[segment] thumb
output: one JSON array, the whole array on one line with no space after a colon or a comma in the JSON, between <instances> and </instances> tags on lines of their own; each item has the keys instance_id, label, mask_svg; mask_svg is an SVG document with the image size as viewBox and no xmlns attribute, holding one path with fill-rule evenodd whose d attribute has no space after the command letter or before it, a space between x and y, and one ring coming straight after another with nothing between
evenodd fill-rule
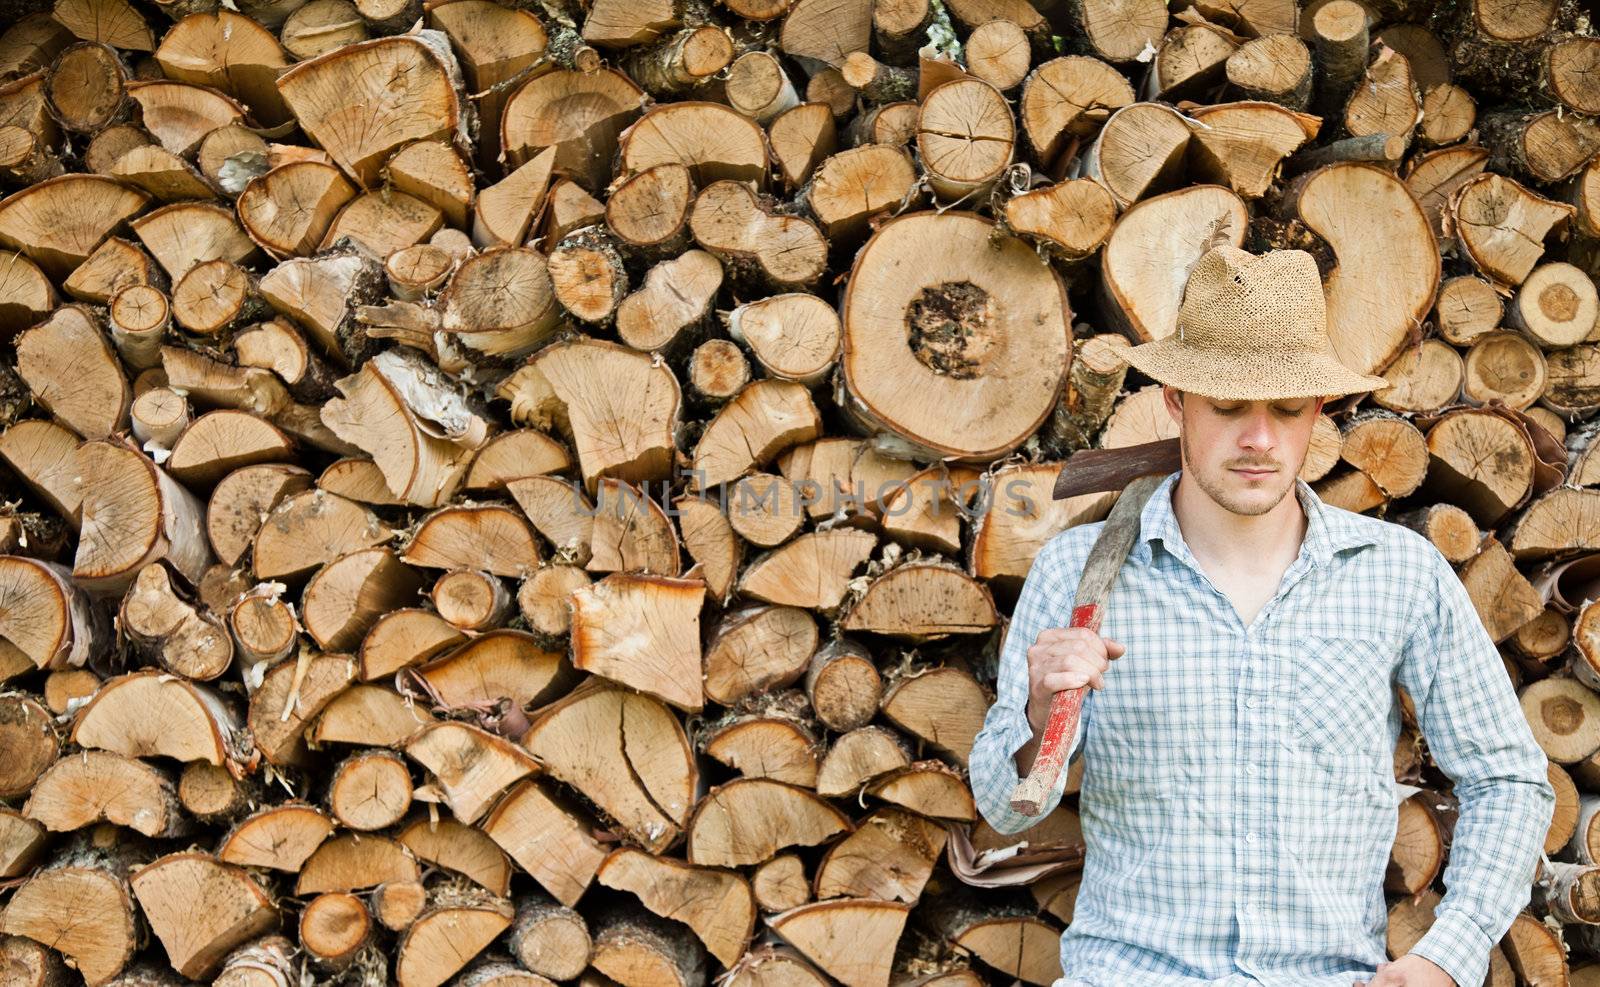
<instances>
[{"instance_id":1,"label":"thumb","mask_svg":"<svg viewBox=\"0 0 1600 987\"><path fill-rule=\"evenodd\" d=\"M1113 659L1117 658L1123 655L1126 650L1124 645L1110 638L1103 638L1103 641L1106 646L1108 658Z\"/></svg>"}]
</instances>

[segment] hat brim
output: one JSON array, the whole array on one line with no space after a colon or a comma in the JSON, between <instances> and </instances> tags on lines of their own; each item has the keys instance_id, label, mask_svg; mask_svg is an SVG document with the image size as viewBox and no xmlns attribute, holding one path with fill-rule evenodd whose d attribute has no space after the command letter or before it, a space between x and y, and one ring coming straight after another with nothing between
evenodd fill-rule
<instances>
[{"instance_id":1,"label":"hat brim","mask_svg":"<svg viewBox=\"0 0 1600 987\"><path fill-rule=\"evenodd\" d=\"M1160 383L1218 400L1272 400L1365 393L1390 386L1386 378L1354 372L1331 353L1299 352L1289 356L1268 351L1218 354L1185 346L1174 334L1124 350L1122 356L1130 365Z\"/></svg>"}]
</instances>

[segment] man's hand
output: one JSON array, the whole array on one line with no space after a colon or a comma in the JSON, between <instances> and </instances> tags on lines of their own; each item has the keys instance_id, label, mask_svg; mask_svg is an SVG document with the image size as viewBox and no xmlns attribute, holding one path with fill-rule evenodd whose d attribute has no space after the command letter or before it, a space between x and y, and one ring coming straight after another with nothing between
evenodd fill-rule
<instances>
[{"instance_id":1,"label":"man's hand","mask_svg":"<svg viewBox=\"0 0 1600 987\"><path fill-rule=\"evenodd\" d=\"M1048 721L1051 699L1055 692L1086 686L1098 689L1104 687L1103 673L1109 666L1109 662L1125 653L1124 646L1085 627L1070 628L1048 628L1041 632L1033 646L1028 649L1029 684L1028 719L1036 737L1042 733Z\"/></svg>"},{"instance_id":2,"label":"man's hand","mask_svg":"<svg viewBox=\"0 0 1600 987\"><path fill-rule=\"evenodd\" d=\"M1369 981L1355 981L1352 987L1458 987L1453 978L1431 961L1421 956L1408 954L1392 962L1380 963L1376 969L1376 975Z\"/></svg>"}]
</instances>

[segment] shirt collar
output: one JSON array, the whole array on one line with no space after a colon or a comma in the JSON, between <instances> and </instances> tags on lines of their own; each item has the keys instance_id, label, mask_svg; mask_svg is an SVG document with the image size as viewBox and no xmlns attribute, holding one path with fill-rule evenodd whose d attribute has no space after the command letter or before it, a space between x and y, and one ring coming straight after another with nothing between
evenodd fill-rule
<instances>
[{"instance_id":1,"label":"shirt collar","mask_svg":"<svg viewBox=\"0 0 1600 987\"><path fill-rule=\"evenodd\" d=\"M1377 544L1376 533L1362 516L1326 505L1305 480L1296 477L1295 492L1309 521L1299 553L1318 565L1326 565L1337 551L1357 546ZM1169 474L1152 494L1141 513L1139 538L1132 550L1131 558L1142 565L1149 565L1153 558L1153 545L1158 539L1169 552L1194 564L1194 559L1182 536L1172 505L1172 493L1181 474L1181 469Z\"/></svg>"}]
</instances>

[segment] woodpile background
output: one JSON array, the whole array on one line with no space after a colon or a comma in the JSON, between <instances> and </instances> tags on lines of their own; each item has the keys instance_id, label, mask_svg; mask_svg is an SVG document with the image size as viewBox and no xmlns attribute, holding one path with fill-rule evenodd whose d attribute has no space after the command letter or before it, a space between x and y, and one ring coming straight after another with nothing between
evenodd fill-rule
<instances>
[{"instance_id":1,"label":"woodpile background","mask_svg":"<svg viewBox=\"0 0 1600 987\"><path fill-rule=\"evenodd\" d=\"M1600 424L1600 156L1600 39L1571 0L1196 0L529 0L62 0L49 10L0 4L0 484L0 980L10 985L675 985L1050 983L1083 849L1072 798L1026 834L998 835L977 818L963 768L988 704L1006 615L1037 548L1061 529L1103 517L1113 495L1049 499L1068 453L1172 437L1158 393L1120 362L1124 346L1171 332L1186 272L1208 242L1311 249L1325 273L1332 332L1344 361L1392 386L1329 406L1303 474L1328 501L1423 530L1456 565L1507 661L1561 797L1530 906L1493 954L1492 985L1600 984ZM1408 712L1395 767L1404 798L1389 880L1391 951L1401 955L1430 923L1456 810Z\"/></svg>"}]
</instances>

